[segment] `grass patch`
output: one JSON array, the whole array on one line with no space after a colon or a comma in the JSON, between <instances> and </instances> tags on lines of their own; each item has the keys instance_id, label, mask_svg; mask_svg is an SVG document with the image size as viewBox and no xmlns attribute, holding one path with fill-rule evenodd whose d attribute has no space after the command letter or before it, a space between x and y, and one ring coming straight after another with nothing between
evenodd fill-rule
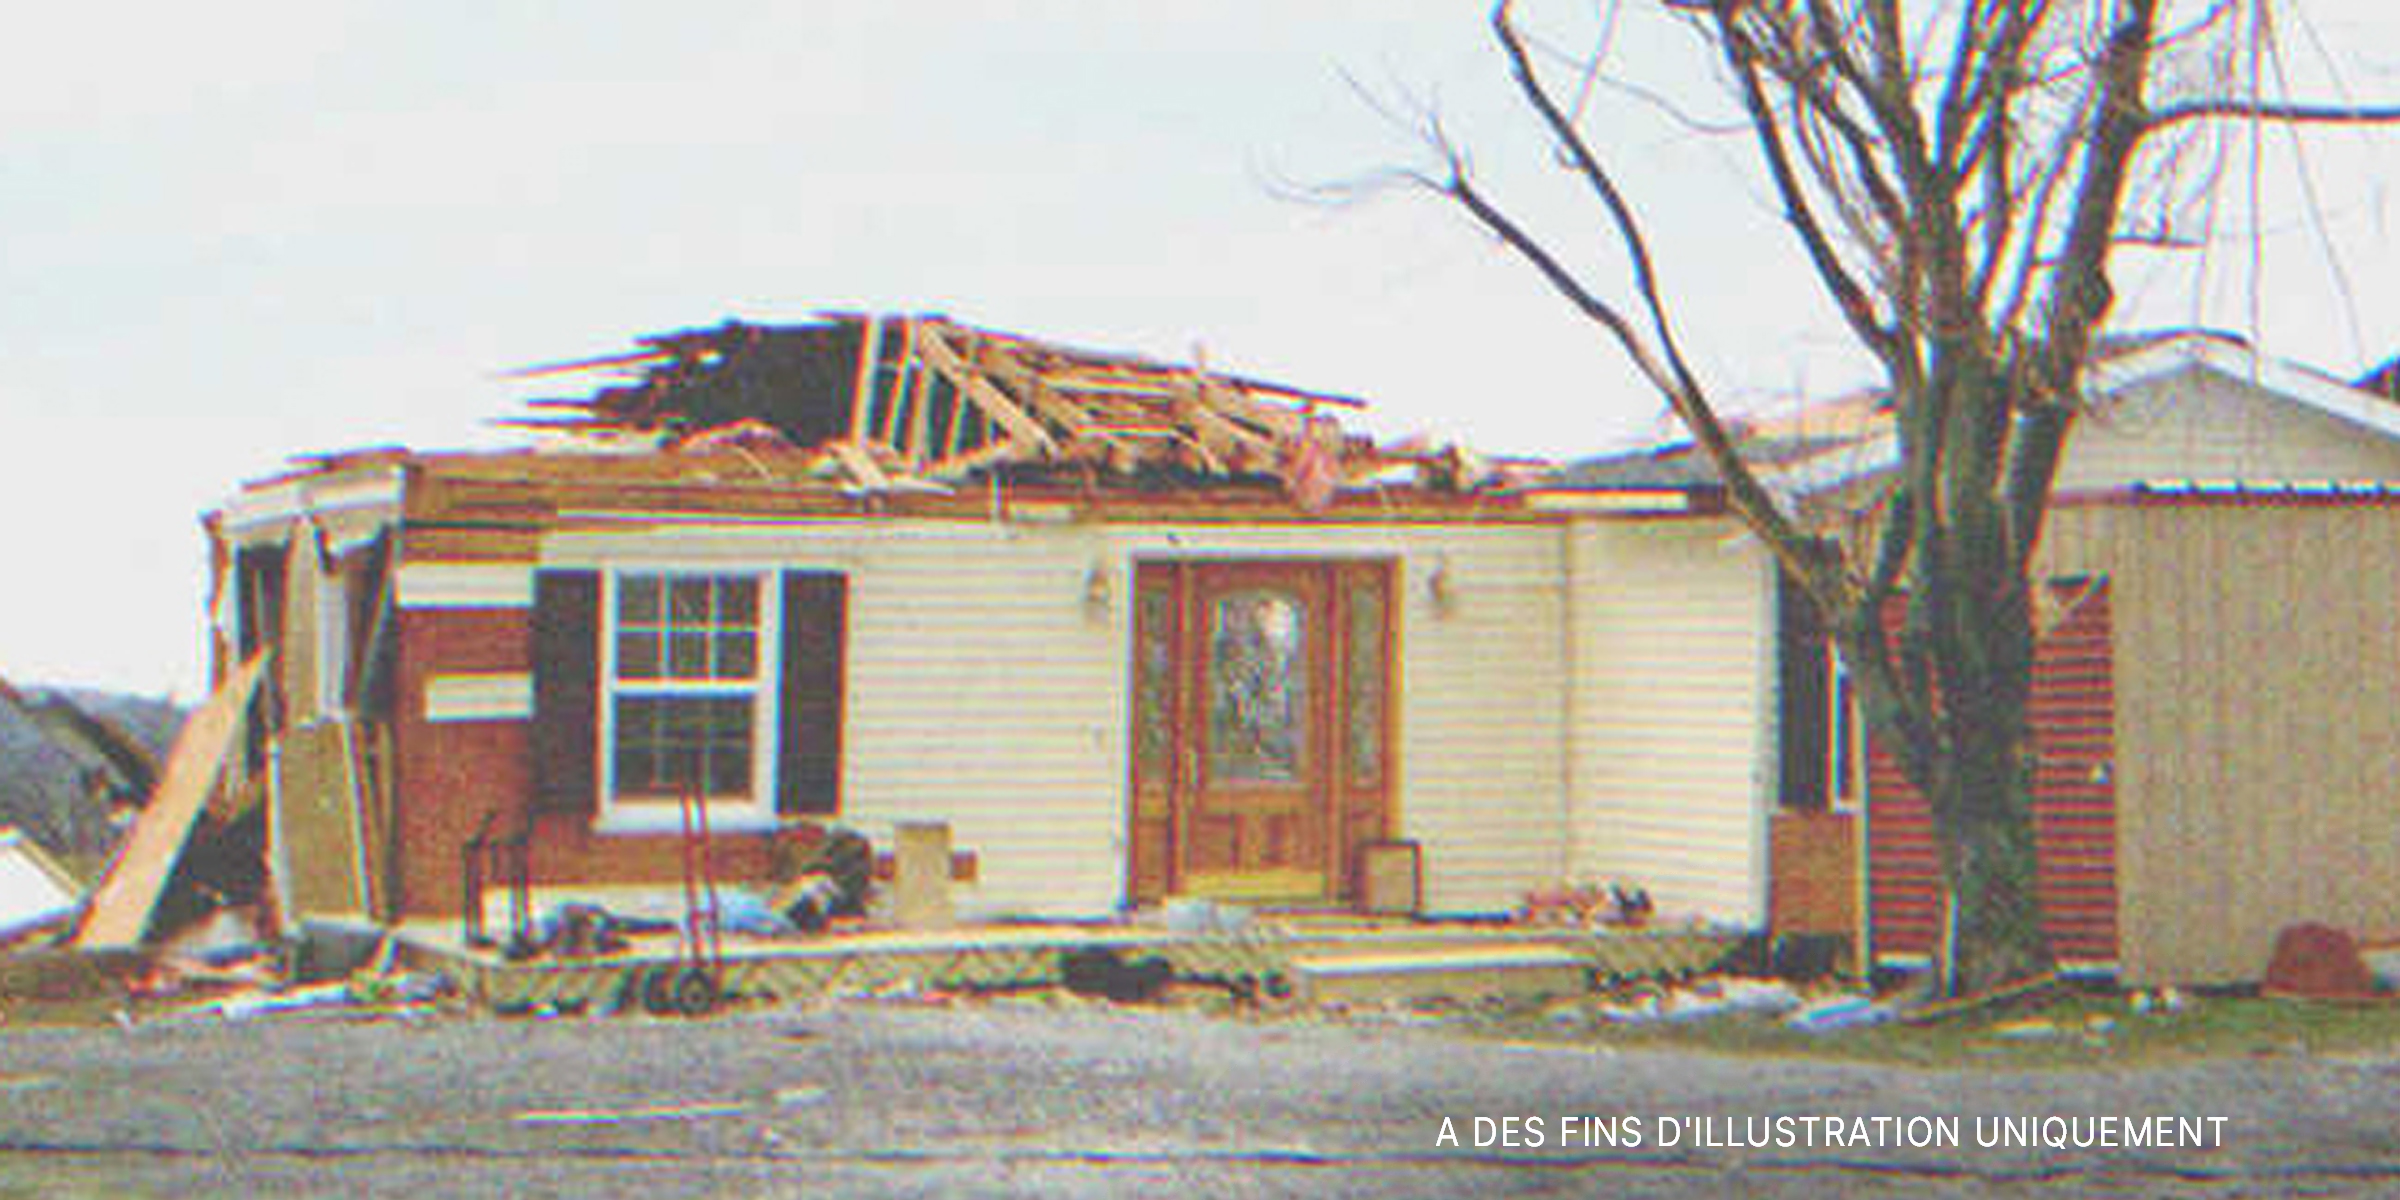
<instances>
[{"instance_id":1,"label":"grass patch","mask_svg":"<svg viewBox=\"0 0 2400 1200\"><path fill-rule=\"evenodd\" d=\"M1560 1005L1481 1014L1459 1021L1459 1028L1478 1036L1613 1047L1912 1065L1937 1068L2030 1069L2153 1066L2208 1059L2286 1055L2400 1057L2400 1002L2342 1003L2237 996L2190 998L2180 1011L2137 1012L2121 993L2064 991L1921 1026L1895 1022L1822 1033L1799 1032L1772 1016L1741 1012L1679 1021L1619 1023L1562 1019Z\"/></svg>"}]
</instances>

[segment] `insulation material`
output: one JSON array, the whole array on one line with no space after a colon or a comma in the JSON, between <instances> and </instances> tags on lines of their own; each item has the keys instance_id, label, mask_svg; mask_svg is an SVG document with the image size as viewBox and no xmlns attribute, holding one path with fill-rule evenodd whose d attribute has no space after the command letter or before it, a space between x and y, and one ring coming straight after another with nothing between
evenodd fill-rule
<instances>
[{"instance_id":1,"label":"insulation material","mask_svg":"<svg viewBox=\"0 0 2400 1200\"><path fill-rule=\"evenodd\" d=\"M337 720L296 728L280 739L271 798L270 843L278 905L288 919L328 917L364 919L369 911L351 723Z\"/></svg>"},{"instance_id":2,"label":"insulation material","mask_svg":"<svg viewBox=\"0 0 2400 1200\"><path fill-rule=\"evenodd\" d=\"M269 652L262 648L233 672L195 713L177 737L160 783L143 809L122 849L94 892L75 944L84 949L134 946L146 935L153 913L201 811L235 745L245 713L265 671Z\"/></svg>"}]
</instances>

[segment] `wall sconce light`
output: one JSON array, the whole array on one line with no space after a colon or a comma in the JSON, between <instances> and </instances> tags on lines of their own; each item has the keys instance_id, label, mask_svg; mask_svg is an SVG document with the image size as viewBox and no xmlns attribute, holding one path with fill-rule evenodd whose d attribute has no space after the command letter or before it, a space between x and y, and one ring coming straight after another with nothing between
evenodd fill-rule
<instances>
[{"instance_id":1,"label":"wall sconce light","mask_svg":"<svg viewBox=\"0 0 2400 1200\"><path fill-rule=\"evenodd\" d=\"M1105 619L1111 609L1112 583L1111 574L1105 561L1095 560L1087 572L1082 593L1082 604L1087 620L1097 621Z\"/></svg>"},{"instance_id":2,"label":"wall sconce light","mask_svg":"<svg viewBox=\"0 0 2400 1200\"><path fill-rule=\"evenodd\" d=\"M1436 564L1426 581L1427 598L1435 614L1440 617L1448 617L1454 611L1455 599L1450 563L1445 553L1437 557Z\"/></svg>"}]
</instances>

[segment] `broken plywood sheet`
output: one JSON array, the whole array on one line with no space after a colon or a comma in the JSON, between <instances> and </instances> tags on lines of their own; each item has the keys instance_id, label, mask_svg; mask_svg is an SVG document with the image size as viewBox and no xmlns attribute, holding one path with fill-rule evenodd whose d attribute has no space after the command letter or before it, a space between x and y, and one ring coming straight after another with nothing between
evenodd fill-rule
<instances>
[{"instance_id":1,"label":"broken plywood sheet","mask_svg":"<svg viewBox=\"0 0 2400 1200\"><path fill-rule=\"evenodd\" d=\"M277 902L286 919L325 918L365 919L368 908L352 726L345 720L329 720L289 730L278 742L269 825Z\"/></svg>"},{"instance_id":2,"label":"broken plywood sheet","mask_svg":"<svg viewBox=\"0 0 2400 1200\"><path fill-rule=\"evenodd\" d=\"M227 678L185 725L172 748L161 780L93 895L74 943L80 948L132 947L140 942L200 812L238 738L244 715L263 675L269 652L262 648Z\"/></svg>"}]
</instances>

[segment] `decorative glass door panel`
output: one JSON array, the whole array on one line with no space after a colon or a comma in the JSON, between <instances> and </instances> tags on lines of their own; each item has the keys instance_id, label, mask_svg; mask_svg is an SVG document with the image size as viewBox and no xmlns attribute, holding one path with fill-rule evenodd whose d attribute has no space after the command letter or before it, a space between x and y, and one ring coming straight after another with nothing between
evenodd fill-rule
<instances>
[{"instance_id":1,"label":"decorative glass door panel","mask_svg":"<svg viewBox=\"0 0 2400 1200\"><path fill-rule=\"evenodd\" d=\"M1330 660L1326 652L1329 594L1320 563L1200 563L1194 575L1196 623L1194 718L1198 733L1192 795L1187 810L1184 883L1187 892L1242 898L1290 900L1324 899L1331 894L1326 848L1327 810L1322 745L1329 732L1321 700L1326 695Z\"/></svg>"},{"instance_id":2,"label":"decorative glass door panel","mask_svg":"<svg viewBox=\"0 0 2400 1200\"><path fill-rule=\"evenodd\" d=\"M1311 749L1309 644L1314 641L1313 615L1301 594L1285 588L1261 588L1219 595L1210 605L1207 629L1210 668L1205 687L1208 759L1207 772L1211 779L1244 784L1295 784L1303 782Z\"/></svg>"}]
</instances>

